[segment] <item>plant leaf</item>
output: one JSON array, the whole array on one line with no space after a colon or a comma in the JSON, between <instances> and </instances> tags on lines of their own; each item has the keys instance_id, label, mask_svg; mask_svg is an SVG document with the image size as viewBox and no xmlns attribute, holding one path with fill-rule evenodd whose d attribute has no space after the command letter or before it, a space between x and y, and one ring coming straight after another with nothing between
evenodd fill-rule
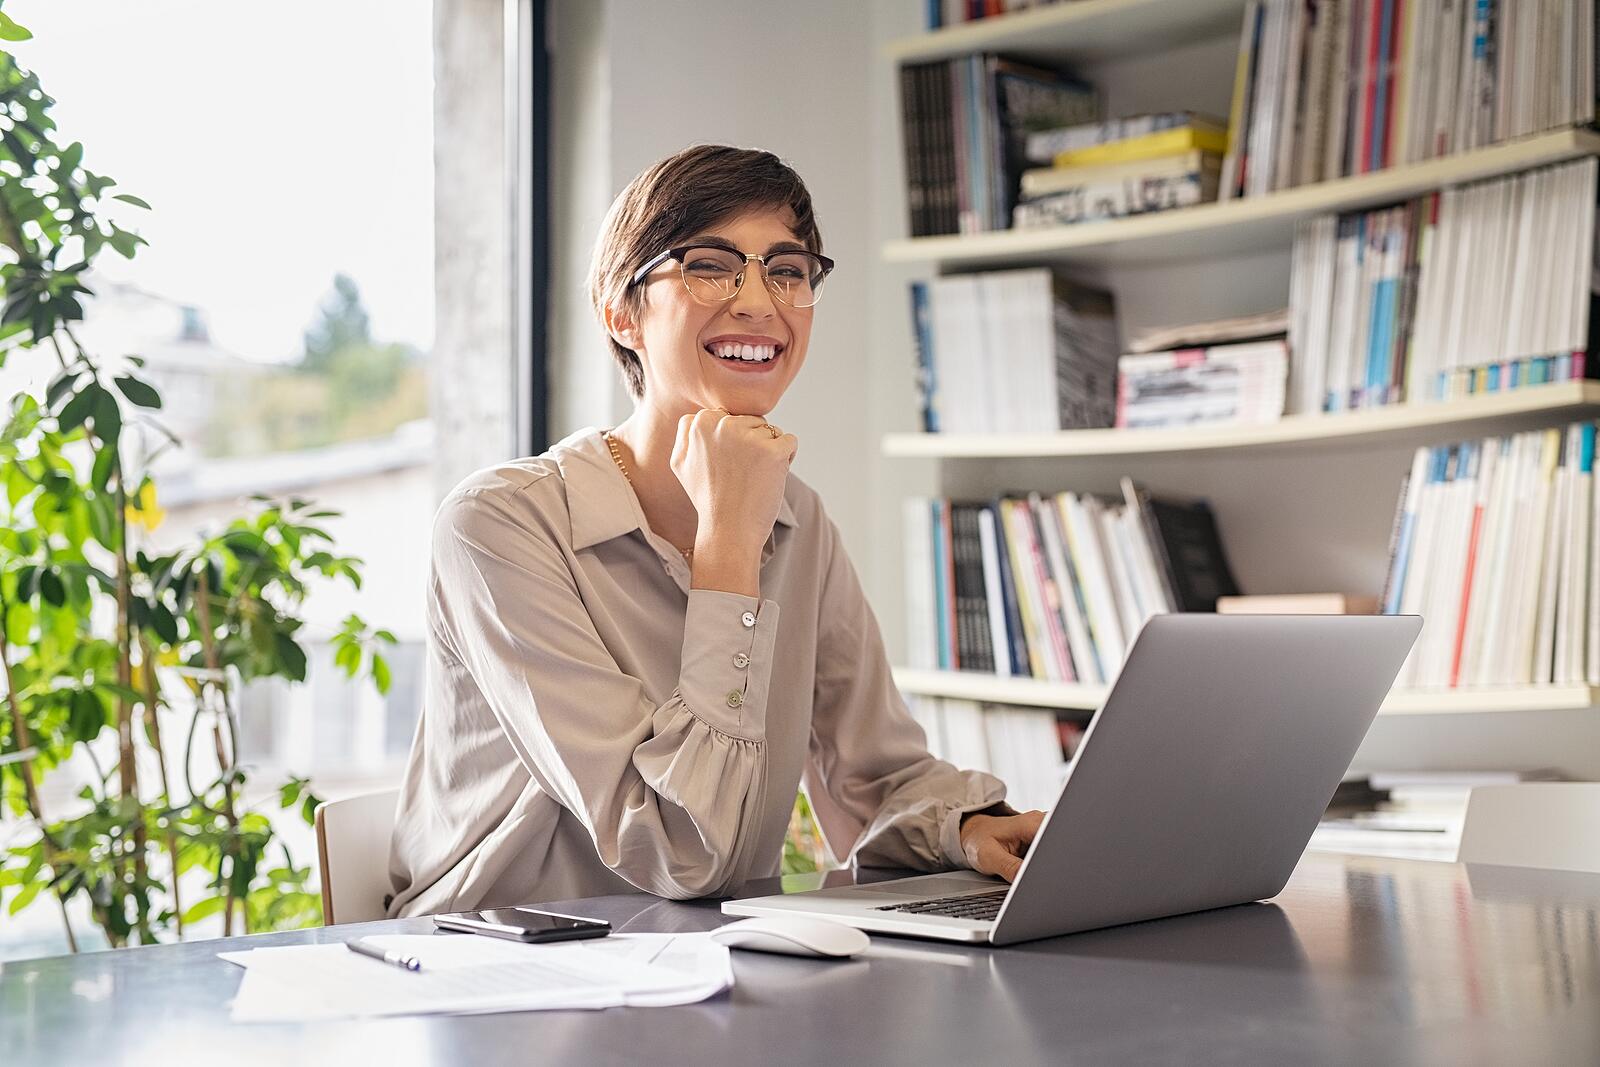
<instances>
[{"instance_id":1,"label":"plant leaf","mask_svg":"<svg viewBox=\"0 0 1600 1067\"><path fill-rule=\"evenodd\" d=\"M113 196L112 199L118 201L125 202L150 211L150 205L141 198L133 195L124 193Z\"/></svg>"},{"instance_id":2,"label":"plant leaf","mask_svg":"<svg viewBox=\"0 0 1600 1067\"><path fill-rule=\"evenodd\" d=\"M18 42L30 40L33 36L29 30L17 23L10 17L0 11L0 40ZM12 913L15 914L15 908Z\"/></svg>"},{"instance_id":3,"label":"plant leaf","mask_svg":"<svg viewBox=\"0 0 1600 1067\"><path fill-rule=\"evenodd\" d=\"M131 403L144 408L157 409L161 408L162 402L160 395L150 384L131 376L120 376L113 380L118 388Z\"/></svg>"},{"instance_id":4,"label":"plant leaf","mask_svg":"<svg viewBox=\"0 0 1600 1067\"><path fill-rule=\"evenodd\" d=\"M69 400L57 416L58 432L65 434L80 426L88 417L102 390L98 384L92 382Z\"/></svg>"}]
</instances>

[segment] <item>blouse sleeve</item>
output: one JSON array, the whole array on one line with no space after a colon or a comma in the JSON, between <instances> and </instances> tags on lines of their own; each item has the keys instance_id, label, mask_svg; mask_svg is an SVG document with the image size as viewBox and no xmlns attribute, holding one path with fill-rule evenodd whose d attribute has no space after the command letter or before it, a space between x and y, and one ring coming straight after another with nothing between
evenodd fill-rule
<instances>
[{"instance_id":1,"label":"blouse sleeve","mask_svg":"<svg viewBox=\"0 0 1600 1067\"><path fill-rule=\"evenodd\" d=\"M454 494L441 507L432 536L436 581L435 626L439 641L469 671L519 758L538 784L583 822L604 865L640 889L673 899L700 896L721 890L736 870L739 843L752 836L766 775L765 722L779 606L775 601L698 588L689 593L678 686L659 706L647 696L642 681L624 672L604 645L582 600L570 567L549 532L532 529L499 498L470 492ZM730 651L746 653L748 664L740 669Z\"/></svg>"},{"instance_id":2,"label":"blouse sleeve","mask_svg":"<svg viewBox=\"0 0 1600 1067\"><path fill-rule=\"evenodd\" d=\"M830 557L822 590L811 752L807 770L807 794L834 855L849 855L854 864L933 870L968 866L958 839L961 814L989 807L1004 798L1005 788L998 779L977 771L964 771L929 754L923 731L910 714L893 681L881 633L835 525L829 520Z\"/></svg>"}]
</instances>

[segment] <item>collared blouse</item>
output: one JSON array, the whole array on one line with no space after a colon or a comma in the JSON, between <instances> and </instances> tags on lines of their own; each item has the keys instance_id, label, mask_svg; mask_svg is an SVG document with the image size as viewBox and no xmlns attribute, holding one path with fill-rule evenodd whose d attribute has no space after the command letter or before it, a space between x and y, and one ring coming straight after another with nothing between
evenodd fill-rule
<instances>
[{"instance_id":1,"label":"collared blouse","mask_svg":"<svg viewBox=\"0 0 1600 1067\"><path fill-rule=\"evenodd\" d=\"M759 597L690 587L690 568L676 548L650 529L631 485L612 461L600 431L586 427L539 455L481 470L462 481L442 502L433 526L424 702L400 795L391 845L392 917L642 891L677 898L724 894L746 879L777 874L797 789L802 782L832 854L863 864L934 870L966 865L959 841L959 816L1003 799L999 780L934 759L892 680L881 633L839 536L816 493L790 472L776 522L762 550Z\"/></svg>"}]
</instances>

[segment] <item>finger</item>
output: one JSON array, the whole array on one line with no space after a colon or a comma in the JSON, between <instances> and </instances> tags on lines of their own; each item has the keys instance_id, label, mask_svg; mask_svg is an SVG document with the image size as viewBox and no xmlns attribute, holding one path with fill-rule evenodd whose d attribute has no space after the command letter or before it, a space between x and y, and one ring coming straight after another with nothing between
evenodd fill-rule
<instances>
[{"instance_id":1,"label":"finger","mask_svg":"<svg viewBox=\"0 0 1600 1067\"><path fill-rule=\"evenodd\" d=\"M686 453L689 436L692 431L696 415L687 414L680 417L677 424L677 429L672 454L673 463L680 463Z\"/></svg>"},{"instance_id":2,"label":"finger","mask_svg":"<svg viewBox=\"0 0 1600 1067\"><path fill-rule=\"evenodd\" d=\"M1008 881L1013 881L1021 865L1021 858L1009 851L998 839L990 837L984 840L979 846L980 872L997 875Z\"/></svg>"},{"instance_id":3,"label":"finger","mask_svg":"<svg viewBox=\"0 0 1600 1067\"><path fill-rule=\"evenodd\" d=\"M1016 844L1024 848L1032 842L1036 836L1044 818L1044 812L1035 810L1020 814L1006 820L1000 836L1005 840Z\"/></svg>"}]
</instances>

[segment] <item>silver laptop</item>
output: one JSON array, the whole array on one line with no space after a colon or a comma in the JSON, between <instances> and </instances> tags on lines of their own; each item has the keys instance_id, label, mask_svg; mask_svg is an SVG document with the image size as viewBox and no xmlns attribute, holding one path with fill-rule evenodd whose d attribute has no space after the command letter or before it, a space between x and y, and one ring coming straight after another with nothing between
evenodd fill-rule
<instances>
[{"instance_id":1,"label":"silver laptop","mask_svg":"<svg viewBox=\"0 0 1600 1067\"><path fill-rule=\"evenodd\" d=\"M810 915L877 932L1000 945L1271 898L1282 890L1412 646L1423 622L1418 616L1261 616L1178 614L1153 617L1143 628L1104 704L1092 720L1057 799L1012 885L967 870L840 888L726 901L721 910L729 915Z\"/></svg>"}]
</instances>

